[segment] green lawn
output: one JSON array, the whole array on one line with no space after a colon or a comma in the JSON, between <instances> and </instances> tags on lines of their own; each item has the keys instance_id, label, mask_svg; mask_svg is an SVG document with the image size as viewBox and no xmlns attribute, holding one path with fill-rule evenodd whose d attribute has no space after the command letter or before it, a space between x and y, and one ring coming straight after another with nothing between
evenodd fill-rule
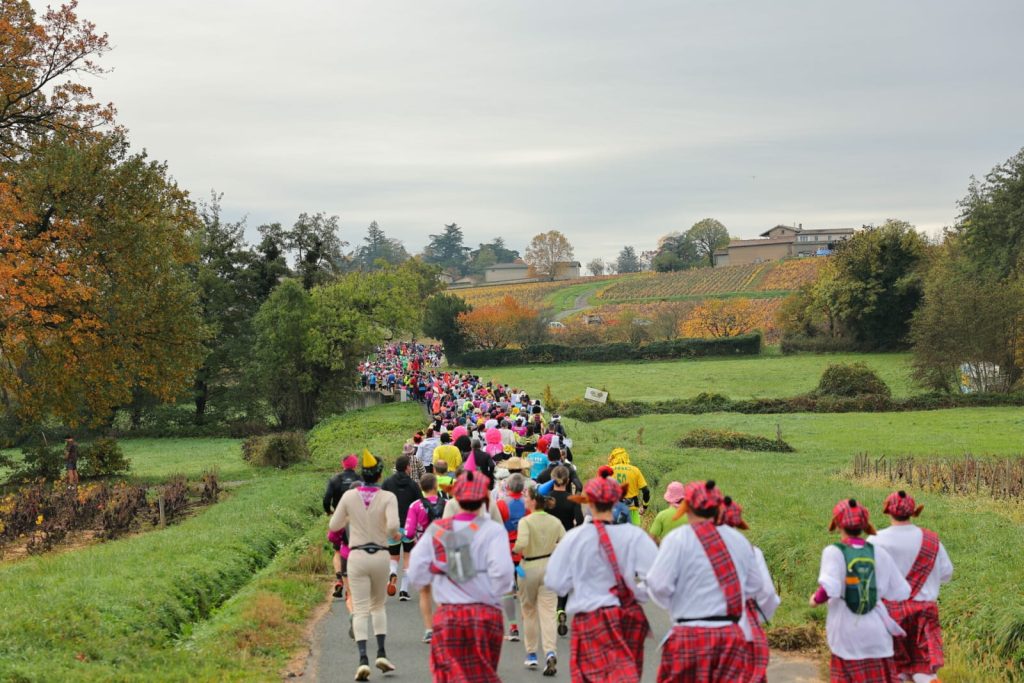
<instances>
[{"instance_id":1,"label":"green lawn","mask_svg":"<svg viewBox=\"0 0 1024 683\"><path fill-rule=\"evenodd\" d=\"M550 385L554 396L560 399L581 398L587 386L606 389L614 400L655 400L692 397L702 392L718 393L734 398L787 397L807 392L815 388L822 372L831 363L864 362L877 371L898 398L920 392L911 382L909 354L802 354L793 356L771 355L742 358L610 363L572 363L553 365L535 365L471 369L485 380L492 380L523 388L538 397L546 385Z\"/></svg>"},{"instance_id":2,"label":"green lawn","mask_svg":"<svg viewBox=\"0 0 1024 683\"><path fill-rule=\"evenodd\" d=\"M752 416L719 413L706 415L660 415L587 424L571 421L567 424L582 471L590 477L614 445L624 445L647 476L659 508L665 505L661 498L668 481L713 478L745 507L752 541L762 546L783 600L775 625L823 623L824 613L806 608L806 597L813 591L821 549L835 539L826 532L832 505L842 497L855 496L869 505L875 521L884 524L880 511L888 486L851 481L847 476L853 455L862 452L893 455L1021 454L1024 449L1024 411L1012 407L908 413L823 415L819 414ZM1024 514L1020 506L913 492L926 509L922 522L940 532L956 566L956 579L942 594L942 616L948 635L947 665L943 681L1016 680L1008 661L1024 662L1024 598L1019 589L1022 575L1018 558L1024 550ZM726 428L774 437L777 424L796 453L786 454L676 448L675 440L696 427ZM643 428L643 444L637 444L639 429Z\"/></svg>"}]
</instances>

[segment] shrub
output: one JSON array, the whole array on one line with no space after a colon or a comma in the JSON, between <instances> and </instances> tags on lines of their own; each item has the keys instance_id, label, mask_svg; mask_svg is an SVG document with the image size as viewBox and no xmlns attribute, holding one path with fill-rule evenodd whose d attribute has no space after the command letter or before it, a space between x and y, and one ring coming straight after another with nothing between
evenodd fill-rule
<instances>
[{"instance_id":1,"label":"shrub","mask_svg":"<svg viewBox=\"0 0 1024 683\"><path fill-rule=\"evenodd\" d=\"M131 468L130 460L126 458L123 451L115 438L102 437L95 439L91 444L81 447L80 475L84 477L96 477L115 476L127 474Z\"/></svg>"},{"instance_id":2,"label":"shrub","mask_svg":"<svg viewBox=\"0 0 1024 683\"><path fill-rule=\"evenodd\" d=\"M132 530L138 513L147 508L147 491L144 486L128 484L121 482L112 487L110 495L103 510L102 525L102 533L105 538L114 538Z\"/></svg>"},{"instance_id":3,"label":"shrub","mask_svg":"<svg viewBox=\"0 0 1024 683\"><path fill-rule=\"evenodd\" d=\"M216 472L208 471L203 474L202 479L202 486L201 499L204 503L211 504L217 502L220 491L218 476Z\"/></svg>"},{"instance_id":4,"label":"shrub","mask_svg":"<svg viewBox=\"0 0 1024 683\"><path fill-rule=\"evenodd\" d=\"M151 507L154 523L159 523L159 500L163 498L164 518L167 523L177 520L185 513L188 503L188 485L184 476L176 476L158 489L158 498L153 503Z\"/></svg>"},{"instance_id":5,"label":"shrub","mask_svg":"<svg viewBox=\"0 0 1024 683\"><path fill-rule=\"evenodd\" d=\"M765 437L727 430L696 429L690 432L679 441L678 445L683 448L712 448L768 452L793 452L794 450L791 446L780 438L770 439Z\"/></svg>"},{"instance_id":6,"label":"shrub","mask_svg":"<svg viewBox=\"0 0 1024 683\"><path fill-rule=\"evenodd\" d=\"M244 442L242 448L243 459L257 466L284 468L296 463L310 460L310 454L304 433L295 431L261 436L251 437Z\"/></svg>"},{"instance_id":7,"label":"shrub","mask_svg":"<svg viewBox=\"0 0 1024 683\"><path fill-rule=\"evenodd\" d=\"M875 371L862 362L850 364L830 364L823 373L815 393L819 396L852 397L868 395L890 397L892 393L890 389Z\"/></svg>"},{"instance_id":8,"label":"shrub","mask_svg":"<svg viewBox=\"0 0 1024 683\"><path fill-rule=\"evenodd\" d=\"M40 445L23 449L21 463L10 477L11 481L27 482L36 479L56 480L61 477L65 462L62 448L55 446Z\"/></svg>"},{"instance_id":9,"label":"shrub","mask_svg":"<svg viewBox=\"0 0 1024 683\"><path fill-rule=\"evenodd\" d=\"M788 355L802 352L817 353L860 352L871 350L869 346L842 337L812 336L787 335L781 340L780 347L782 353Z\"/></svg>"}]
</instances>

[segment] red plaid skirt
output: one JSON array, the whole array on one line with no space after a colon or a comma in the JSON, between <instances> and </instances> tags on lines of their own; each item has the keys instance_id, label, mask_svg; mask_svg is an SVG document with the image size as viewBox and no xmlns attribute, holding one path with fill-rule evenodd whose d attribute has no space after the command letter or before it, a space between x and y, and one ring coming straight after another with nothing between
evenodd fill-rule
<instances>
[{"instance_id":1,"label":"red plaid skirt","mask_svg":"<svg viewBox=\"0 0 1024 683\"><path fill-rule=\"evenodd\" d=\"M604 683L612 681L624 683L637 683L640 679L630 642L624 638L622 609L618 607L610 607L574 615L572 622L570 663L571 679L572 683Z\"/></svg>"},{"instance_id":2,"label":"red plaid skirt","mask_svg":"<svg viewBox=\"0 0 1024 683\"><path fill-rule=\"evenodd\" d=\"M493 606L481 604L441 604L434 614L432 639L430 649L430 669L435 683L501 683L497 673L503 637L503 619L501 611Z\"/></svg>"},{"instance_id":3,"label":"red plaid skirt","mask_svg":"<svg viewBox=\"0 0 1024 683\"><path fill-rule=\"evenodd\" d=\"M650 633L650 627L646 616L641 605L635 602L629 607L621 610L622 636L633 656L636 666L638 676L642 677L644 658L644 648L646 639Z\"/></svg>"},{"instance_id":4,"label":"red plaid skirt","mask_svg":"<svg viewBox=\"0 0 1024 683\"><path fill-rule=\"evenodd\" d=\"M733 683L746 680L749 670L750 647L739 624L731 624L727 626L714 628L687 626L675 626L662 647L662 656L657 679L658 683Z\"/></svg>"},{"instance_id":5,"label":"red plaid skirt","mask_svg":"<svg viewBox=\"0 0 1024 683\"><path fill-rule=\"evenodd\" d=\"M762 626L757 620L756 615L751 615L748 611L748 618L752 634L752 639L748 644L750 651L748 675L748 683L764 683L766 679L766 673L770 658L770 650L765 632Z\"/></svg>"},{"instance_id":6,"label":"red plaid skirt","mask_svg":"<svg viewBox=\"0 0 1024 683\"><path fill-rule=\"evenodd\" d=\"M890 602L886 603L890 615L903 629L907 633L906 637L894 638L894 658L897 671L903 674L935 674L944 664L944 654L942 636L937 605L933 602L912 601Z\"/></svg>"},{"instance_id":7,"label":"red plaid skirt","mask_svg":"<svg viewBox=\"0 0 1024 683\"><path fill-rule=\"evenodd\" d=\"M892 658L878 659L849 660L839 658L833 655L831 659L830 672L831 683L899 683L897 672Z\"/></svg>"}]
</instances>

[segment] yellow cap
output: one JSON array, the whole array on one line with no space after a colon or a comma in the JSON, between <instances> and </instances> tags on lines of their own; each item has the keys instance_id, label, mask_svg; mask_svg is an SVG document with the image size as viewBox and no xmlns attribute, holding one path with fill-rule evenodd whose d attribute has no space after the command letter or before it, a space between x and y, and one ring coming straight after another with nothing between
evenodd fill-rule
<instances>
[{"instance_id":1,"label":"yellow cap","mask_svg":"<svg viewBox=\"0 0 1024 683\"><path fill-rule=\"evenodd\" d=\"M376 458L368 451L370 450L364 448L362 455L361 466L365 469L371 469L377 466L378 462Z\"/></svg>"}]
</instances>

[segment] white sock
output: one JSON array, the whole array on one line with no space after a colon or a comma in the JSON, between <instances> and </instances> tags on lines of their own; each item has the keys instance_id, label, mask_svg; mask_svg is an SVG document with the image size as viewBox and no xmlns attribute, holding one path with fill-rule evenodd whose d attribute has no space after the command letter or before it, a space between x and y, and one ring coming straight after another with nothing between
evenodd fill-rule
<instances>
[{"instance_id":1,"label":"white sock","mask_svg":"<svg viewBox=\"0 0 1024 683\"><path fill-rule=\"evenodd\" d=\"M912 678L915 683L930 683L938 679L934 674L913 674Z\"/></svg>"},{"instance_id":2,"label":"white sock","mask_svg":"<svg viewBox=\"0 0 1024 683\"><path fill-rule=\"evenodd\" d=\"M404 592L408 592L408 579L407 575L403 572L400 583L400 591Z\"/></svg>"},{"instance_id":3,"label":"white sock","mask_svg":"<svg viewBox=\"0 0 1024 683\"><path fill-rule=\"evenodd\" d=\"M391 560L390 561L390 573L393 574L397 574L398 572L398 561L393 559Z\"/></svg>"}]
</instances>

